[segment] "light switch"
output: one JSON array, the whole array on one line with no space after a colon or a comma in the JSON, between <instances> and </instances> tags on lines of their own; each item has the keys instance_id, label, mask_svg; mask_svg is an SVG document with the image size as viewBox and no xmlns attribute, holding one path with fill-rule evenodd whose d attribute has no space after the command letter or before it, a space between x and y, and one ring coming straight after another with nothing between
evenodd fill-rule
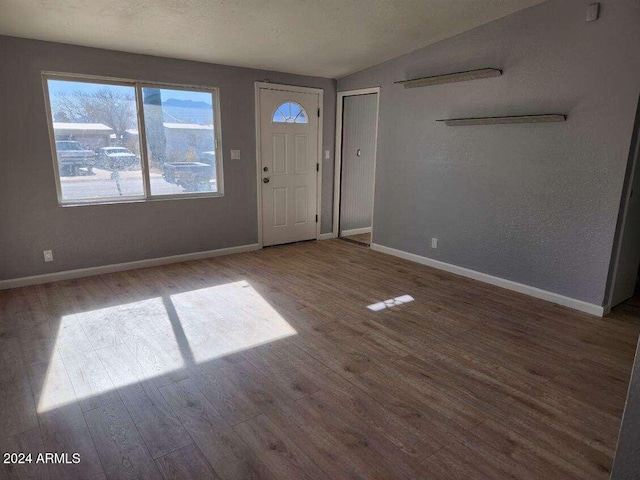
<instances>
[{"instance_id":1,"label":"light switch","mask_svg":"<svg viewBox=\"0 0 640 480\"><path fill-rule=\"evenodd\" d=\"M592 22L598 19L599 15L599 10L600 4L598 3L592 3L592 4L588 6L587 10L586 19L587 22Z\"/></svg>"},{"instance_id":2,"label":"light switch","mask_svg":"<svg viewBox=\"0 0 640 480\"><path fill-rule=\"evenodd\" d=\"M330 158L330 152L329 150L325 150L325 157L323 157L327 160L331 159Z\"/></svg>"},{"instance_id":3,"label":"light switch","mask_svg":"<svg viewBox=\"0 0 640 480\"><path fill-rule=\"evenodd\" d=\"M240 150L231 150L231 160L239 160L241 159Z\"/></svg>"}]
</instances>

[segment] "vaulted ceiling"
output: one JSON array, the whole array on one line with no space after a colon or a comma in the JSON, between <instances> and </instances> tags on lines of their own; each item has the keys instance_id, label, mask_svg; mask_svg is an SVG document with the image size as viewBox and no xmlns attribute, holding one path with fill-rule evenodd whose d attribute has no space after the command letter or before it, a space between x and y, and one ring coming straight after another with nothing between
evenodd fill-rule
<instances>
[{"instance_id":1,"label":"vaulted ceiling","mask_svg":"<svg viewBox=\"0 0 640 480\"><path fill-rule=\"evenodd\" d=\"M343 76L463 32L546 0L0 0L0 34L146 54L333 78Z\"/></svg>"}]
</instances>

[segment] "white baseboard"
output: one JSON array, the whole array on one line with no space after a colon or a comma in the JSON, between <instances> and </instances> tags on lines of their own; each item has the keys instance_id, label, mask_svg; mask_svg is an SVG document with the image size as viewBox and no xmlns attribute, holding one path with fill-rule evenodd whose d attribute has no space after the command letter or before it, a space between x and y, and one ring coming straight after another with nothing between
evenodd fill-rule
<instances>
[{"instance_id":1,"label":"white baseboard","mask_svg":"<svg viewBox=\"0 0 640 480\"><path fill-rule=\"evenodd\" d=\"M364 228L359 228L347 230L343 230L341 233L341 236L348 236L361 234L366 233L371 233L372 231L372 227L362 227Z\"/></svg>"},{"instance_id":2,"label":"white baseboard","mask_svg":"<svg viewBox=\"0 0 640 480\"><path fill-rule=\"evenodd\" d=\"M108 265L64 271L51 273L5 280L0 281L0 290L40 284L58 281L111 273L141 268L145 268L188 261L197 260L221 256L257 250L261 248L259 244L250 244L239 246L177 255Z\"/></svg>"},{"instance_id":3,"label":"white baseboard","mask_svg":"<svg viewBox=\"0 0 640 480\"><path fill-rule=\"evenodd\" d=\"M319 240L327 240L335 238L335 236L333 232L328 232L330 233L325 233L320 235L318 239Z\"/></svg>"},{"instance_id":4,"label":"white baseboard","mask_svg":"<svg viewBox=\"0 0 640 480\"><path fill-rule=\"evenodd\" d=\"M400 250L376 244L371 244L370 249L391 255L421 264L441 270L456 274L486 283L521 293L590 314L602 317L605 313L604 307L554 293L523 284L469 269Z\"/></svg>"}]
</instances>

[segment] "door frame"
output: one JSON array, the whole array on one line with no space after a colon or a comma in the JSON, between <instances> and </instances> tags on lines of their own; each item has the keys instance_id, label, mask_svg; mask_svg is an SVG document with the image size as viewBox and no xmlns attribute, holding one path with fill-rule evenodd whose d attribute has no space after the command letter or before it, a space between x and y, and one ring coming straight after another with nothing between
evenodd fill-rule
<instances>
[{"instance_id":1,"label":"door frame","mask_svg":"<svg viewBox=\"0 0 640 480\"><path fill-rule=\"evenodd\" d=\"M316 240L320 240L321 224L321 213L322 171L323 129L324 107L323 100L324 90L320 88L305 87L260 81L255 81L255 113L256 135L256 183L257 205L258 241L259 248L263 248L262 207L262 193L261 189L262 177L261 144L261 126L260 89L271 90L286 91L300 93L311 93L318 94L319 98L319 102L317 160L319 166L317 172L317 197L316 214L318 218L316 225Z\"/></svg>"},{"instance_id":2,"label":"door frame","mask_svg":"<svg viewBox=\"0 0 640 480\"><path fill-rule=\"evenodd\" d=\"M336 115L336 133L334 175L333 221L332 238L338 238L340 231L340 223L341 179L342 153L343 104L344 97L372 94L377 94L376 110L376 118L374 154L374 181L372 209L371 243L373 243L373 210L375 202L375 191L377 159L377 145L379 126L380 87L367 88L337 92Z\"/></svg>"},{"instance_id":3,"label":"door frame","mask_svg":"<svg viewBox=\"0 0 640 480\"><path fill-rule=\"evenodd\" d=\"M630 146L629 157L627 163L627 169L622 190L615 235L605 293L604 311L603 315L607 315L613 307L615 288L615 284L622 252L623 240L628 221L639 221L640 219L629 218L629 209L631 198L633 191L633 185L635 177L640 174L640 100L639 98Z\"/></svg>"}]
</instances>

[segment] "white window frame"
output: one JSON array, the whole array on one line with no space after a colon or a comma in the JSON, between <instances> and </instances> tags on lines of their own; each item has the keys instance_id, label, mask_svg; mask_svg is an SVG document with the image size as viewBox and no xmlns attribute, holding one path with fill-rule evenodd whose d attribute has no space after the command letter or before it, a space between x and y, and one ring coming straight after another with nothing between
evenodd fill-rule
<instances>
[{"instance_id":1,"label":"white window frame","mask_svg":"<svg viewBox=\"0 0 640 480\"><path fill-rule=\"evenodd\" d=\"M218 87L199 86L117 78L54 72L42 72L42 77L45 101L45 106L49 132L58 203L62 207L74 206L129 203L170 200L220 197L224 197L224 180L221 118L220 109L220 93ZM56 80L71 81L109 85L129 86L135 88L136 113L139 133L140 151L143 185L143 195L122 197L104 197L93 199L82 199L64 200L62 194L61 181L55 143L55 136L48 84L48 80ZM181 90L208 93L213 95L214 123L214 145L216 168L216 192L195 192L172 194L153 195L150 188L149 165L144 118L142 88L151 88Z\"/></svg>"}]
</instances>

